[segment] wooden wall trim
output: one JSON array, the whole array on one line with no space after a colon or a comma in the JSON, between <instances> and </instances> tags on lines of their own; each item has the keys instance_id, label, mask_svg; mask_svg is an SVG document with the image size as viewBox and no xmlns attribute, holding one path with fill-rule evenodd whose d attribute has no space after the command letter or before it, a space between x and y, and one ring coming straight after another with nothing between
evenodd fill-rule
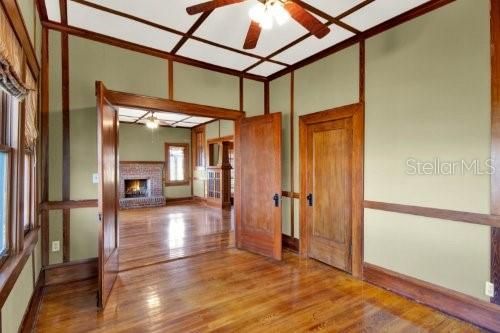
<instances>
[{"instance_id":1,"label":"wooden wall trim","mask_svg":"<svg viewBox=\"0 0 500 333\"><path fill-rule=\"evenodd\" d=\"M244 78L245 77L241 76L239 78L239 110L242 111L244 110Z\"/></svg>"},{"instance_id":2,"label":"wooden wall trim","mask_svg":"<svg viewBox=\"0 0 500 333\"><path fill-rule=\"evenodd\" d=\"M90 199L88 200L79 200L57 201L48 201L40 203L40 208L42 211L57 210L65 210L81 208L90 208L98 206L97 199Z\"/></svg>"},{"instance_id":3,"label":"wooden wall trim","mask_svg":"<svg viewBox=\"0 0 500 333\"><path fill-rule=\"evenodd\" d=\"M177 55L173 55L167 52L116 38L84 29L73 27L50 21L44 21L43 26L49 29L68 33L68 34L95 41L126 49L146 54L160 58L173 60L173 61L209 70L235 76L244 76L245 78L263 82L267 81L266 77L255 75L234 70L200 61Z\"/></svg>"},{"instance_id":4,"label":"wooden wall trim","mask_svg":"<svg viewBox=\"0 0 500 333\"><path fill-rule=\"evenodd\" d=\"M40 141L41 147L40 151L41 185L40 201L44 202L48 201L49 197L49 118L49 49L48 51L49 36L48 29L42 26L42 47L41 58L42 63L40 84L41 84L40 90L41 108L41 116L40 125L41 137ZM44 211L41 215L41 230L42 238L41 243L42 251L42 266L45 266L49 264L49 219L48 212Z\"/></svg>"},{"instance_id":5,"label":"wooden wall trim","mask_svg":"<svg viewBox=\"0 0 500 333\"><path fill-rule=\"evenodd\" d=\"M21 12L19 8L16 0L1 0L1 3L5 10L5 13L8 18L19 41L22 47L26 60L33 75L35 79L38 79L40 72L40 67L37 59L36 54L23 18Z\"/></svg>"},{"instance_id":6,"label":"wooden wall trim","mask_svg":"<svg viewBox=\"0 0 500 333\"><path fill-rule=\"evenodd\" d=\"M44 268L45 278L45 285L48 286L56 284L66 283L79 281L94 278L96 278L98 274L98 258L92 258L88 259L53 265L50 265Z\"/></svg>"},{"instance_id":7,"label":"wooden wall trim","mask_svg":"<svg viewBox=\"0 0 500 333\"><path fill-rule=\"evenodd\" d=\"M434 208L406 205L390 203L370 201L364 200L364 208L367 208L405 214L420 216L453 221L470 223L496 227L500 227L500 216L486 214L474 213L450 210Z\"/></svg>"},{"instance_id":8,"label":"wooden wall trim","mask_svg":"<svg viewBox=\"0 0 500 333\"><path fill-rule=\"evenodd\" d=\"M491 61L491 156L495 169L499 170L492 175L491 180L491 194L490 198L491 214L496 215L500 215L500 123L500 0L491 0L490 15ZM494 303L500 305L500 228L496 227L491 229L491 281L495 286L495 293L491 300Z\"/></svg>"},{"instance_id":9,"label":"wooden wall trim","mask_svg":"<svg viewBox=\"0 0 500 333\"><path fill-rule=\"evenodd\" d=\"M294 155L295 151L294 146L294 141L295 137L294 133L295 119L295 94L294 90L295 86L295 71L290 72L290 170L291 180L290 178L291 197L293 197L290 204L291 208L291 219L290 224L291 236L294 237L296 233L295 228L295 199L300 199L300 194L295 192L295 174L294 167L295 169Z\"/></svg>"},{"instance_id":10,"label":"wooden wall trim","mask_svg":"<svg viewBox=\"0 0 500 333\"><path fill-rule=\"evenodd\" d=\"M168 65L168 99L173 100L174 100L174 67L173 62L170 58L168 61L167 59Z\"/></svg>"},{"instance_id":11,"label":"wooden wall trim","mask_svg":"<svg viewBox=\"0 0 500 333\"><path fill-rule=\"evenodd\" d=\"M364 267L364 280L371 283L424 304L430 306L450 315L460 318L487 329L494 331L500 331L500 307L491 303L485 302L470 296L454 291L417 279L382 268L365 262Z\"/></svg>"},{"instance_id":12,"label":"wooden wall trim","mask_svg":"<svg viewBox=\"0 0 500 333\"><path fill-rule=\"evenodd\" d=\"M269 114L270 112L270 99L269 86L269 82L267 81L265 82L264 83L264 114Z\"/></svg>"},{"instance_id":13,"label":"wooden wall trim","mask_svg":"<svg viewBox=\"0 0 500 333\"><path fill-rule=\"evenodd\" d=\"M171 100L161 98L138 95L124 92L112 91L108 91L107 96L109 100L113 105L131 107L152 109L156 111L163 111L180 113L184 113L188 115L205 116L222 119L235 120L239 119L245 116L245 113L238 110L215 107L211 106Z\"/></svg>"},{"instance_id":14,"label":"wooden wall trim","mask_svg":"<svg viewBox=\"0 0 500 333\"><path fill-rule=\"evenodd\" d=\"M61 72L62 92L62 155L62 201L70 201L70 173L71 169L70 162L70 114L69 69L69 49L68 40L69 38L67 33L61 33L61 60L62 68ZM62 242L63 258L63 262L70 262L70 212L68 209L64 209L62 222L63 226L63 238ZM61 8L61 15L63 22L67 20L66 0L60 0Z\"/></svg>"}]
</instances>

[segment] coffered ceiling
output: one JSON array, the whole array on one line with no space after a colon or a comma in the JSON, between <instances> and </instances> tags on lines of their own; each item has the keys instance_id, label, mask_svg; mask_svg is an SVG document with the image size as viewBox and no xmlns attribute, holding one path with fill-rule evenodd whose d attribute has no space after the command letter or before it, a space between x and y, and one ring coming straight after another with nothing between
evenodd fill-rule
<instances>
[{"instance_id":1,"label":"coffered ceiling","mask_svg":"<svg viewBox=\"0 0 500 333\"><path fill-rule=\"evenodd\" d=\"M119 107L119 118L120 122L129 123L144 124L147 122L147 118L153 115L159 120L159 125L163 126L172 127L191 128L214 120L213 118L194 116L169 112L155 112L147 110L131 108Z\"/></svg>"},{"instance_id":2,"label":"coffered ceiling","mask_svg":"<svg viewBox=\"0 0 500 333\"><path fill-rule=\"evenodd\" d=\"M67 0L67 21L69 26L83 29L210 64L234 70L266 77L384 22L429 1L430 0L291 0L301 5L330 27L330 33L320 40L312 36L297 22L290 20L282 26L275 25L271 30L262 30L256 49L244 50L243 45L250 22L248 11L259 0L249 0L217 9L211 12L191 16L187 14L186 7L207 1L198 0ZM61 23L60 0L45 0L49 21Z\"/></svg>"}]
</instances>

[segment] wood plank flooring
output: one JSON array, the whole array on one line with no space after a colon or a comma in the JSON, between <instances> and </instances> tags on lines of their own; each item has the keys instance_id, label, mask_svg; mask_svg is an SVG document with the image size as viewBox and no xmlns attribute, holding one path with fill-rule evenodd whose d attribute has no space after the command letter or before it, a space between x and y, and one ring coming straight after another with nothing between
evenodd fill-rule
<instances>
[{"instance_id":1,"label":"wood plank flooring","mask_svg":"<svg viewBox=\"0 0 500 333\"><path fill-rule=\"evenodd\" d=\"M119 221L120 227L120 243L119 254L121 271L195 255L216 250L234 247L234 211L206 207L202 204L191 202L171 204L166 207L126 210L120 211Z\"/></svg>"},{"instance_id":2,"label":"wood plank flooring","mask_svg":"<svg viewBox=\"0 0 500 333\"><path fill-rule=\"evenodd\" d=\"M311 259L301 259L293 253L285 252L283 261L279 262L257 255L235 249L227 249L203 254L189 258L132 270L120 273L104 313L97 313L95 306L95 281L85 281L63 286L53 286L46 289L40 309L36 327L36 332L303 332L314 331L337 332L476 332L480 330L473 326L369 284L355 279L344 273Z\"/></svg>"}]
</instances>

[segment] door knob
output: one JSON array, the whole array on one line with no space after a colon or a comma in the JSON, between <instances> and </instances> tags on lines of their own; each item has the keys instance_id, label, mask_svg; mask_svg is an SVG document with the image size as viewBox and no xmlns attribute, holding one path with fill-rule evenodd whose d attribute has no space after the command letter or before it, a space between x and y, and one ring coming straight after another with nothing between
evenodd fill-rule
<instances>
[{"instance_id":1,"label":"door knob","mask_svg":"<svg viewBox=\"0 0 500 333\"><path fill-rule=\"evenodd\" d=\"M308 202L308 205L311 206L313 205L313 197L312 193L309 193L306 198Z\"/></svg>"},{"instance_id":2,"label":"door knob","mask_svg":"<svg viewBox=\"0 0 500 333\"><path fill-rule=\"evenodd\" d=\"M275 207L279 207L279 195L276 193L273 197Z\"/></svg>"}]
</instances>

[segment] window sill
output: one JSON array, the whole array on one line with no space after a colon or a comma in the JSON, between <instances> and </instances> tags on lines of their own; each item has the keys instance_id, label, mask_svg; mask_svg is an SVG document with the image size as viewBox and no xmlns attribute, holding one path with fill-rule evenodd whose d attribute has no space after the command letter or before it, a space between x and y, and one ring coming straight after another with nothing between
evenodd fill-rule
<instances>
[{"instance_id":1,"label":"window sill","mask_svg":"<svg viewBox=\"0 0 500 333\"><path fill-rule=\"evenodd\" d=\"M8 257L0 269L0 308L2 308L16 282L28 259L32 253L35 246L38 240L38 228L35 228L25 235L24 246L21 252Z\"/></svg>"}]
</instances>

